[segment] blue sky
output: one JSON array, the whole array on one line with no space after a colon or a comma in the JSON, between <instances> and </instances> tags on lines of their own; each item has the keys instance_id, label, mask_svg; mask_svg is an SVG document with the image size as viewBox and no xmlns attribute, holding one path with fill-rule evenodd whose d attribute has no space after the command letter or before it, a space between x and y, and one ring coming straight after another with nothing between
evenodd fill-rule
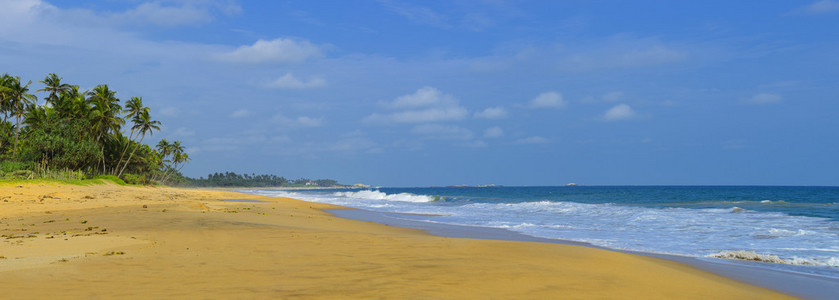
<instances>
[{"instance_id":1,"label":"blue sky","mask_svg":"<svg viewBox=\"0 0 839 300\"><path fill-rule=\"evenodd\" d=\"M465 184L558 185L573 182L595 185L716 184L749 185L839 185L839 0L804 1L334 1L132 0L78 1L0 0L0 71L36 81L53 72L84 89L106 82L123 99L140 95L164 127L147 141L181 140L193 158L183 173L195 177L218 171L271 173L289 177L334 178L341 182L394 186L416 186Z\"/></svg>"}]
</instances>

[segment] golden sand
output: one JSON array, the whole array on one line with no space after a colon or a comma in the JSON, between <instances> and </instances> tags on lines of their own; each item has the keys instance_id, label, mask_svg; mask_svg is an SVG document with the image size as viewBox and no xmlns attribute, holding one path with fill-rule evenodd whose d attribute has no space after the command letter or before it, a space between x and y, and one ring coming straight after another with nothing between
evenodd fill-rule
<instances>
[{"instance_id":1,"label":"golden sand","mask_svg":"<svg viewBox=\"0 0 839 300\"><path fill-rule=\"evenodd\" d=\"M90 186L27 184L0 187L0 294L4 299L63 298L118 299L129 298L160 299L291 299L302 298L329 299L359 298L410 299L535 299L582 298L665 299L755 299L787 298L782 295L661 259L569 245L434 237L421 231L337 218L321 210L336 206L222 191L145 187L125 187L109 184ZM227 202L220 199L251 199L269 201L264 203Z\"/></svg>"}]
</instances>

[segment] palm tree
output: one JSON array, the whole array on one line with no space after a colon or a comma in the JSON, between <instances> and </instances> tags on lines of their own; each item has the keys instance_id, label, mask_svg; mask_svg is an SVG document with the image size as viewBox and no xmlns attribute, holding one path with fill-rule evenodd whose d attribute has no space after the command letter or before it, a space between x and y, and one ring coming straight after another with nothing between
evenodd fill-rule
<instances>
[{"instance_id":1,"label":"palm tree","mask_svg":"<svg viewBox=\"0 0 839 300\"><path fill-rule=\"evenodd\" d=\"M180 171L186 164L190 159L188 154L184 152L183 146L181 146L180 141L175 141L168 145L169 149L168 153L172 155L168 169L161 181L164 182L172 175ZM179 163L182 166L178 167Z\"/></svg>"},{"instance_id":2,"label":"palm tree","mask_svg":"<svg viewBox=\"0 0 839 300\"><path fill-rule=\"evenodd\" d=\"M132 141L134 139L134 135L138 126L142 121L139 117L144 110L148 111L149 109L143 107L142 101L142 97L133 97L128 101L126 103L126 109L128 113L125 118L131 119L133 124L128 140ZM122 160L130 145L130 143L127 143L120 156L117 164L114 168L113 173L117 173L117 170L119 170L119 164L122 163ZM121 175L122 171L119 172ZM155 122L159 123L160 122L154 121ZM127 165L127 161L125 164Z\"/></svg>"},{"instance_id":3,"label":"palm tree","mask_svg":"<svg viewBox=\"0 0 839 300\"><path fill-rule=\"evenodd\" d=\"M2 122L0 122L0 152L3 148L3 143L13 130L11 124L6 122L7 120L8 114L10 111L10 97L7 96L7 92L5 88L11 81L13 77L6 73L0 76L0 112L3 116Z\"/></svg>"},{"instance_id":4,"label":"palm tree","mask_svg":"<svg viewBox=\"0 0 839 300\"><path fill-rule=\"evenodd\" d=\"M79 92L79 86L73 84L70 89L60 94L56 100L53 107L55 108L57 113L62 117L67 118L88 118L92 107L85 97L86 93Z\"/></svg>"},{"instance_id":5,"label":"palm tree","mask_svg":"<svg viewBox=\"0 0 839 300\"><path fill-rule=\"evenodd\" d=\"M166 163L171 161L167 158L171 153L171 144L165 139L161 139L156 146L154 150L157 162L161 169L160 172L159 177L156 175L154 180L158 180L162 181L170 166Z\"/></svg>"},{"instance_id":6,"label":"palm tree","mask_svg":"<svg viewBox=\"0 0 839 300\"><path fill-rule=\"evenodd\" d=\"M10 97L8 97L5 87L10 84L10 83L13 78L7 73L0 76L0 111L3 115L3 122L5 122L7 118L8 114L10 110Z\"/></svg>"},{"instance_id":7,"label":"palm tree","mask_svg":"<svg viewBox=\"0 0 839 300\"><path fill-rule=\"evenodd\" d=\"M158 121L151 120L149 114L149 108L142 108L140 114L136 117L135 124L132 128L132 132L136 129L141 136L134 149L129 156L124 165L117 176L121 176L136 151L140 146L146 134L152 135L153 134L152 130L160 130L160 122Z\"/></svg>"},{"instance_id":8,"label":"palm tree","mask_svg":"<svg viewBox=\"0 0 839 300\"><path fill-rule=\"evenodd\" d=\"M26 111L27 106L32 105L37 99L35 95L29 93L29 85L33 82L29 81L26 85L21 85L20 77L14 77L10 80L6 81L4 86L2 88L4 96L7 100L8 108L16 118L16 127L15 142L13 151L13 155L17 155L18 145L21 126L22 125L20 119Z\"/></svg>"},{"instance_id":9,"label":"palm tree","mask_svg":"<svg viewBox=\"0 0 839 300\"><path fill-rule=\"evenodd\" d=\"M55 73L49 73L44 80L40 80L39 82L45 84L45 87L36 91L37 92L49 92L49 96L44 100L48 104L54 104L60 94L67 91L71 90L71 85L65 83L61 83L62 78L58 77Z\"/></svg>"},{"instance_id":10,"label":"palm tree","mask_svg":"<svg viewBox=\"0 0 839 300\"><path fill-rule=\"evenodd\" d=\"M171 146L169 142L165 139L161 139L158 143L156 147L156 149L162 158L164 158L167 156L171 153Z\"/></svg>"},{"instance_id":11,"label":"palm tree","mask_svg":"<svg viewBox=\"0 0 839 300\"><path fill-rule=\"evenodd\" d=\"M123 108L119 104L119 99L115 97L115 91L111 91L105 84L96 86L93 90L88 92L88 100L93 106L88 116L89 120L91 121L96 138L95 141L100 145L101 155L100 161L102 165L102 174L106 173L105 148L103 138L110 133L119 131L125 120L119 116Z\"/></svg>"},{"instance_id":12,"label":"palm tree","mask_svg":"<svg viewBox=\"0 0 839 300\"><path fill-rule=\"evenodd\" d=\"M91 113L93 115L91 118L94 124L94 130L97 134L97 140L102 138L103 135L112 132L119 131L125 120L118 115L122 112L122 108L119 103L119 99L114 96L116 92L109 89L107 85L98 85L91 91L87 92L88 100L93 106Z\"/></svg>"}]
</instances>

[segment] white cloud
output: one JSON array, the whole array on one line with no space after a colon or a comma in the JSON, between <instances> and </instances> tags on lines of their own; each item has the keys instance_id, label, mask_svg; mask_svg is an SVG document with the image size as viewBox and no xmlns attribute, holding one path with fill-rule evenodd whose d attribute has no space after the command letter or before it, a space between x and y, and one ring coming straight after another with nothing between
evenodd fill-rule
<instances>
[{"instance_id":1,"label":"white cloud","mask_svg":"<svg viewBox=\"0 0 839 300\"><path fill-rule=\"evenodd\" d=\"M491 107L479 112L474 113L474 118L495 119L499 119L506 118L508 114L506 110L502 107Z\"/></svg>"},{"instance_id":2,"label":"white cloud","mask_svg":"<svg viewBox=\"0 0 839 300\"><path fill-rule=\"evenodd\" d=\"M479 140L475 140L471 141L465 142L458 144L461 146L475 148L483 148L488 147L488 144L486 142Z\"/></svg>"},{"instance_id":3,"label":"white cloud","mask_svg":"<svg viewBox=\"0 0 839 300\"><path fill-rule=\"evenodd\" d=\"M457 126L434 124L424 124L415 126L411 131L412 133L436 139L453 140L468 140L473 138L473 134L470 130Z\"/></svg>"},{"instance_id":4,"label":"white cloud","mask_svg":"<svg viewBox=\"0 0 839 300\"><path fill-rule=\"evenodd\" d=\"M232 118L243 118L251 115L251 112L248 110L243 108L233 112L230 116Z\"/></svg>"},{"instance_id":5,"label":"white cloud","mask_svg":"<svg viewBox=\"0 0 839 300\"><path fill-rule=\"evenodd\" d=\"M603 116L603 120L608 121L617 121L630 120L636 118L638 114L627 104L618 104L605 112Z\"/></svg>"},{"instance_id":6,"label":"white cloud","mask_svg":"<svg viewBox=\"0 0 839 300\"><path fill-rule=\"evenodd\" d=\"M417 90L415 93L401 96L396 98L394 101L382 104L386 107L393 109L401 109L423 107L438 106L442 105L447 106L457 105L457 101L452 95L444 94L436 88L426 86Z\"/></svg>"},{"instance_id":7,"label":"white cloud","mask_svg":"<svg viewBox=\"0 0 839 300\"><path fill-rule=\"evenodd\" d=\"M382 0L379 2L384 5L387 9L412 21L417 23L429 25L442 28L450 28L446 16L424 6L414 5L398 1Z\"/></svg>"},{"instance_id":8,"label":"white cloud","mask_svg":"<svg viewBox=\"0 0 839 300\"><path fill-rule=\"evenodd\" d=\"M138 23L143 24L149 24L168 27L184 25L190 25L210 22L213 18L211 13L207 7L201 7L192 5L174 6L164 6L159 1L142 3L135 8L121 13L111 14L111 19L124 24Z\"/></svg>"},{"instance_id":9,"label":"white cloud","mask_svg":"<svg viewBox=\"0 0 839 300\"><path fill-rule=\"evenodd\" d=\"M811 14L819 14L830 13L839 11L839 2L830 0L822 0L811 4L803 8L803 12Z\"/></svg>"},{"instance_id":10,"label":"white cloud","mask_svg":"<svg viewBox=\"0 0 839 300\"><path fill-rule=\"evenodd\" d=\"M36 0L7 0L0 2L0 7L4 7L0 12L0 19L12 20L19 24L25 19L45 18L51 22L64 23L64 25L78 25L98 28L112 26L145 26L149 25L167 27L171 27L187 25L197 25L214 21L214 14L218 12L229 15L240 13L242 8L232 1L214 1L210 0L198 1L147 1L139 4L135 7L124 11L110 12L96 12L85 9L60 9L44 1ZM66 26L58 30L67 30Z\"/></svg>"},{"instance_id":11,"label":"white cloud","mask_svg":"<svg viewBox=\"0 0 839 300\"><path fill-rule=\"evenodd\" d=\"M319 77L312 77L307 81L300 80L291 73L286 73L285 75L272 82L266 85L269 87L273 88L290 89L306 89L322 87L326 86L326 81Z\"/></svg>"},{"instance_id":12,"label":"white cloud","mask_svg":"<svg viewBox=\"0 0 839 300\"><path fill-rule=\"evenodd\" d=\"M495 127L487 128L484 132L484 137L487 138L494 138L501 137L505 135L504 131L503 131L500 127L496 126Z\"/></svg>"},{"instance_id":13,"label":"white cloud","mask_svg":"<svg viewBox=\"0 0 839 300\"><path fill-rule=\"evenodd\" d=\"M462 120L468 113L468 111L461 107L446 107L444 108L432 108L420 110L399 112L388 114L372 114L364 119L365 122L380 123L422 123L444 121Z\"/></svg>"},{"instance_id":14,"label":"white cloud","mask_svg":"<svg viewBox=\"0 0 839 300\"><path fill-rule=\"evenodd\" d=\"M160 110L160 114L163 116L167 117L171 117L178 116L180 111L179 110L179 109L175 107L169 106L170 107L165 107Z\"/></svg>"},{"instance_id":15,"label":"white cloud","mask_svg":"<svg viewBox=\"0 0 839 300\"><path fill-rule=\"evenodd\" d=\"M269 140L267 137L260 135L235 135L232 137L213 137L202 141L202 151L219 152L235 151L243 148L252 147L252 145L264 143Z\"/></svg>"},{"instance_id":16,"label":"white cloud","mask_svg":"<svg viewBox=\"0 0 839 300\"><path fill-rule=\"evenodd\" d=\"M780 103L783 99L780 95L772 93L759 93L750 98L744 100L743 103L748 104L761 105L770 104Z\"/></svg>"},{"instance_id":17,"label":"white cloud","mask_svg":"<svg viewBox=\"0 0 839 300\"><path fill-rule=\"evenodd\" d=\"M197 147L189 147L184 150L184 152L190 155L193 155L201 151L201 148Z\"/></svg>"},{"instance_id":18,"label":"white cloud","mask_svg":"<svg viewBox=\"0 0 839 300\"><path fill-rule=\"evenodd\" d=\"M251 113L249 110L245 109L241 109L234 111L231 115L232 118L240 118L247 117L251 115Z\"/></svg>"},{"instance_id":19,"label":"white cloud","mask_svg":"<svg viewBox=\"0 0 839 300\"><path fill-rule=\"evenodd\" d=\"M383 150L376 142L368 138L364 137L349 137L342 139L329 146L329 150L340 152L353 152L376 153L381 153Z\"/></svg>"},{"instance_id":20,"label":"white cloud","mask_svg":"<svg viewBox=\"0 0 839 300\"><path fill-rule=\"evenodd\" d=\"M613 102L617 101L622 98L623 94L623 92L619 91L613 91L615 92L610 92L603 95L603 97L602 97L604 101Z\"/></svg>"},{"instance_id":21,"label":"white cloud","mask_svg":"<svg viewBox=\"0 0 839 300\"><path fill-rule=\"evenodd\" d=\"M305 40L296 40L290 39L278 38L270 41L260 39L252 45L241 46L235 50L224 54L217 55L218 59L231 62L256 64L261 63L301 63L308 59L322 56L322 50L317 46Z\"/></svg>"},{"instance_id":22,"label":"white cloud","mask_svg":"<svg viewBox=\"0 0 839 300\"><path fill-rule=\"evenodd\" d=\"M616 36L612 38L602 40L602 42L558 53L558 70L572 72L644 67L667 64L683 61L689 57L690 52L652 39L637 38L629 36Z\"/></svg>"},{"instance_id":23,"label":"white cloud","mask_svg":"<svg viewBox=\"0 0 839 300\"><path fill-rule=\"evenodd\" d=\"M313 118L302 116L297 118L297 123L307 127L317 127L321 125L323 120L323 118Z\"/></svg>"},{"instance_id":24,"label":"white cloud","mask_svg":"<svg viewBox=\"0 0 839 300\"><path fill-rule=\"evenodd\" d=\"M517 144L544 144L549 142L549 140L545 138L538 136L533 136L531 137L523 138L516 141Z\"/></svg>"},{"instance_id":25,"label":"white cloud","mask_svg":"<svg viewBox=\"0 0 839 300\"><path fill-rule=\"evenodd\" d=\"M178 128L177 128L173 134L174 136L185 137L193 136L195 135L195 131L182 127Z\"/></svg>"},{"instance_id":26,"label":"white cloud","mask_svg":"<svg viewBox=\"0 0 839 300\"><path fill-rule=\"evenodd\" d=\"M444 94L435 88L429 87L424 87L411 94L398 97L393 101L381 104L385 107L392 109L402 110L401 111L385 114L375 113L368 116L363 119L364 122L373 123L425 123L434 122L463 120L468 114L468 110L459 105L458 101L452 95Z\"/></svg>"},{"instance_id":27,"label":"white cloud","mask_svg":"<svg viewBox=\"0 0 839 300\"><path fill-rule=\"evenodd\" d=\"M542 93L535 98L531 100L529 106L532 108L561 108L565 106L565 101L560 93L551 91Z\"/></svg>"},{"instance_id":28,"label":"white cloud","mask_svg":"<svg viewBox=\"0 0 839 300\"><path fill-rule=\"evenodd\" d=\"M296 118L290 118L286 117L281 114L277 114L279 115L274 116L273 120L278 123L282 124L283 126L294 127L318 127L322 125L324 118L322 117L318 118L314 118L305 116L301 116Z\"/></svg>"}]
</instances>

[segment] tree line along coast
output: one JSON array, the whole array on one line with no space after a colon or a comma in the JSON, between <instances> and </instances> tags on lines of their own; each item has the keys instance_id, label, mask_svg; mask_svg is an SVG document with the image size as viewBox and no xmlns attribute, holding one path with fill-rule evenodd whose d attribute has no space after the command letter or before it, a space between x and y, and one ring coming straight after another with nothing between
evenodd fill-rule
<instances>
[{"instance_id":1,"label":"tree line along coast","mask_svg":"<svg viewBox=\"0 0 839 300\"><path fill-rule=\"evenodd\" d=\"M337 181L329 179L310 180L305 178L290 180L274 175L236 174L231 172L210 174L207 178L196 179L183 176L179 171L191 160L180 141L162 139L154 146L142 142L161 129L162 124L152 118L151 109L143 104L142 97L132 97L124 102L116 96L116 92L103 83L90 90L81 91L79 86L66 83L57 74L51 73L38 82L44 87L34 90L32 81L24 81L20 77L7 74L0 75L0 159L0 179L33 179L40 178L66 180L79 180L102 177L120 180L130 184L161 184L187 186L247 186L270 187L295 186L340 186ZM41 101L37 96L40 92L45 96Z\"/></svg>"},{"instance_id":2,"label":"tree line along coast","mask_svg":"<svg viewBox=\"0 0 839 300\"><path fill-rule=\"evenodd\" d=\"M52 72L39 82L44 88L33 90L32 81L24 82L20 77L3 74L0 79L0 175L6 178L46 178L70 180L78 180L100 176L115 176L129 183L142 184L172 182L181 177L179 171L190 159L179 141L170 142L164 139L159 141L156 146L144 145L143 140L160 130L161 122L152 119L151 110L143 104L142 97L132 97L123 103L106 84L101 84L88 91L80 91L79 86L62 82L62 78ZM35 93L45 93L43 101L39 100Z\"/></svg>"}]
</instances>

